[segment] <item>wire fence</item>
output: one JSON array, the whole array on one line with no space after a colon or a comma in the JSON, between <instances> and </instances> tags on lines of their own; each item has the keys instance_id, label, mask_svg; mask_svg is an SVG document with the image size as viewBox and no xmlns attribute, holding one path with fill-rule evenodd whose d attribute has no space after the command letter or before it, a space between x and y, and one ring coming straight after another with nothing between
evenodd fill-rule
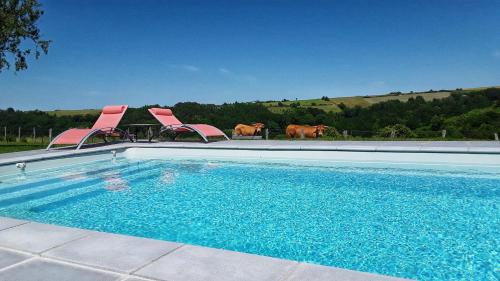
<instances>
[{"instance_id":1,"label":"wire fence","mask_svg":"<svg viewBox=\"0 0 500 281\"><path fill-rule=\"evenodd\" d=\"M346 129L344 130L333 130L335 131L326 130L323 135L313 138L305 132L303 132L294 138L299 139L336 140L494 140L499 141L499 132L469 131L461 131L460 134L451 133L446 130L432 131L417 131L406 134L402 134L396 131L388 132L375 131L353 130ZM10 127L4 126L0 128L0 142L9 143L47 144L62 131L58 131L51 129L43 129L35 127ZM285 130L272 128L264 128L261 133L254 136L237 136L232 129L223 129L224 133L234 139L257 139L270 140L289 139ZM148 139L151 133L155 139L159 139L159 127L153 127L150 131L142 130L129 132L134 134L137 139ZM95 142L95 138L88 141Z\"/></svg>"},{"instance_id":2,"label":"wire fence","mask_svg":"<svg viewBox=\"0 0 500 281\"><path fill-rule=\"evenodd\" d=\"M313 137L304 132L299 133L299 135L293 137L299 139L337 140L494 140L499 141L499 135L497 132L473 131L450 132L446 130L428 131L430 130L420 130L413 132L401 133L396 130L388 131L346 130L337 130L331 131L327 130L320 136ZM285 130L275 129L263 129L261 133L250 138L236 135L233 130L229 129L230 130L224 130L226 134L234 139L286 139L291 138L287 135Z\"/></svg>"},{"instance_id":3,"label":"wire fence","mask_svg":"<svg viewBox=\"0 0 500 281\"><path fill-rule=\"evenodd\" d=\"M4 126L0 128L0 137L1 135L0 141L5 142L17 142L33 144L42 144L49 143L53 137L55 132L51 129L42 131L41 129L34 127L30 128L24 127L10 127Z\"/></svg>"}]
</instances>

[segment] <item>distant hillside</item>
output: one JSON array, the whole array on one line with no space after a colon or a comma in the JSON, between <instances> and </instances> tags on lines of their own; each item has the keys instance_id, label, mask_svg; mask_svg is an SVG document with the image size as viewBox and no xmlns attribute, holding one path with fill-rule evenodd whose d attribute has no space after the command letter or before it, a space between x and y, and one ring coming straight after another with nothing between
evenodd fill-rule
<instances>
[{"instance_id":1,"label":"distant hillside","mask_svg":"<svg viewBox=\"0 0 500 281\"><path fill-rule=\"evenodd\" d=\"M415 93L392 93L387 95L322 99L294 102L259 102L234 103L217 105L192 102L182 102L171 106L177 117L185 123L197 124L202 123L212 124L230 134L235 125L240 123L249 124L255 122L264 123L269 132L271 138L281 138L289 124L324 124L330 126L328 135L333 138L346 138L343 134L344 130L348 137L366 138L389 137L393 135L398 138L441 138L443 130L447 130L447 137L455 139L494 139L495 133L500 133L500 87L493 88ZM21 126L23 135L31 136L34 128L39 132L47 133L51 128L55 134L68 128L89 127L94 123L100 110L61 110L48 113L40 111L22 111L9 108L4 110L0 109L0 127L7 127L8 139L15 139ZM127 124L156 122L146 109L153 105L146 105L138 108L129 108L121 123L122 128L126 128ZM321 106L328 106L342 108L341 112L320 110ZM279 113L273 112L269 108L281 108ZM273 103L277 103L277 107L271 107Z\"/></svg>"},{"instance_id":2,"label":"distant hillside","mask_svg":"<svg viewBox=\"0 0 500 281\"><path fill-rule=\"evenodd\" d=\"M410 92L406 93L396 92L380 95L371 95L347 97L336 97L328 98L308 99L293 101L288 100L280 101L272 101L260 102L273 113L282 113L286 110L292 108L315 108L323 110L326 112L341 112L339 105L343 104L347 107L354 108L352 107L359 106L365 108L378 103L393 100L397 100L405 102L412 98L419 96L423 97L427 101L431 101L434 99L442 99L448 97L453 93L478 91L488 88L500 88L500 86L495 86L491 87L484 87L448 90L431 91L423 92ZM60 110L46 111L50 115L59 117L62 116L72 116L89 114L94 115L98 115L101 110L99 109L79 109L74 110Z\"/></svg>"},{"instance_id":3,"label":"distant hillside","mask_svg":"<svg viewBox=\"0 0 500 281\"><path fill-rule=\"evenodd\" d=\"M321 109L327 112L340 112L341 110L339 106L342 102L346 107L353 107L358 106L363 107L367 107L374 104L391 100L397 100L405 102L412 98L419 96L423 97L427 101L431 101L434 99L442 99L450 96L452 93L478 91L489 87L480 87L478 88L473 88L450 90L445 90L421 92L413 92L405 93L397 92L381 95L370 95L362 96L325 98L319 99L311 99L292 101L287 100L281 101L270 101L261 103L265 106L269 108L269 110L275 113L282 113L286 110L293 107L298 108L305 108L309 107ZM497 86L493 88L500 88L500 86Z\"/></svg>"}]
</instances>

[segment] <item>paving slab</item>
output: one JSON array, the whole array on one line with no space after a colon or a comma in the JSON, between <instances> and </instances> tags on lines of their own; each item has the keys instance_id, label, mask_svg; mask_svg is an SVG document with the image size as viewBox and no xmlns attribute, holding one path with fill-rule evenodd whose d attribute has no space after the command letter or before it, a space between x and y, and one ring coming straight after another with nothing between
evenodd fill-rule
<instances>
[{"instance_id":1,"label":"paving slab","mask_svg":"<svg viewBox=\"0 0 500 281\"><path fill-rule=\"evenodd\" d=\"M172 281L187 280L195 281L200 280L216 280L220 281L229 280L238 280L242 281L249 280L282 280L298 263L296 262L230 251L196 246L186 245L167 255L138 271L134 274L141 276L155 279Z\"/></svg>"},{"instance_id":2,"label":"paving slab","mask_svg":"<svg viewBox=\"0 0 500 281\"><path fill-rule=\"evenodd\" d=\"M0 249L0 269L4 268L11 265L15 264L27 259L31 258L31 256L24 254L11 251L3 249Z\"/></svg>"},{"instance_id":3,"label":"paving slab","mask_svg":"<svg viewBox=\"0 0 500 281\"><path fill-rule=\"evenodd\" d=\"M0 231L5 229L28 223L28 221L21 220L10 218L4 217L0 217Z\"/></svg>"},{"instance_id":4,"label":"paving slab","mask_svg":"<svg viewBox=\"0 0 500 281\"><path fill-rule=\"evenodd\" d=\"M286 281L301 281L305 280L310 281L321 281L325 280L334 281L406 281L410 279L405 279L369 273L355 271L331 267L322 266L316 265L311 264L301 263L298 267L293 273Z\"/></svg>"},{"instance_id":5,"label":"paving slab","mask_svg":"<svg viewBox=\"0 0 500 281\"><path fill-rule=\"evenodd\" d=\"M127 273L131 272L174 250L182 245L178 243L157 240L114 234L97 232L86 237L51 250L44 253L43 256L97 267Z\"/></svg>"},{"instance_id":6,"label":"paving slab","mask_svg":"<svg viewBox=\"0 0 500 281\"><path fill-rule=\"evenodd\" d=\"M0 271L0 280L38 281L55 281L53 280L62 281L110 281L119 280L120 276L116 274L93 270L85 268L77 267L66 264L59 263L43 260L38 258Z\"/></svg>"},{"instance_id":7,"label":"paving slab","mask_svg":"<svg viewBox=\"0 0 500 281\"><path fill-rule=\"evenodd\" d=\"M33 253L40 253L68 242L88 235L89 231L73 228L31 222L11 228L0 231L0 246Z\"/></svg>"}]
</instances>

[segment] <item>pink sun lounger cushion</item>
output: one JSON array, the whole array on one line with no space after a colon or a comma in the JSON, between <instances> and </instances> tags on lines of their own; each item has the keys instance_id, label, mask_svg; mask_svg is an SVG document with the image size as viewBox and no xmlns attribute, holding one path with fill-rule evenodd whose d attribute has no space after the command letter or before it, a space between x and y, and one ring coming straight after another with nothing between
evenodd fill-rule
<instances>
[{"instance_id":1,"label":"pink sun lounger cushion","mask_svg":"<svg viewBox=\"0 0 500 281\"><path fill-rule=\"evenodd\" d=\"M184 124L179 120L175 117L170 109L156 108L150 108L149 111L163 126L168 127L172 127L172 130L178 133L193 131L196 131L200 134L206 139L206 137L212 137L223 136L227 138L225 134L219 129L213 126L206 124Z\"/></svg>"},{"instance_id":2,"label":"pink sun lounger cushion","mask_svg":"<svg viewBox=\"0 0 500 281\"><path fill-rule=\"evenodd\" d=\"M87 135L93 131L100 129L105 129L116 128L121 120L125 112L128 107L127 105L120 105L116 106L105 106L102 111L101 115L90 129L76 128L70 129L62 133L56 138L52 144L79 144Z\"/></svg>"}]
</instances>

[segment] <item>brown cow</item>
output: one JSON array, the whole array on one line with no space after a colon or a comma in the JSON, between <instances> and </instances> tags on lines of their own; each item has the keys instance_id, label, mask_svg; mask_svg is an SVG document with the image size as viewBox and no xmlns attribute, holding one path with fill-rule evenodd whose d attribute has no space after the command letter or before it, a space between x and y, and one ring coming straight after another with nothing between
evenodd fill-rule
<instances>
[{"instance_id":1,"label":"brown cow","mask_svg":"<svg viewBox=\"0 0 500 281\"><path fill-rule=\"evenodd\" d=\"M287 126L286 131L288 138L296 138L296 137L300 138L301 137L302 129L303 131L304 137L309 138L315 138L323 136L326 128L328 128L328 126L322 125L322 124L314 126L309 126L290 124L292 125Z\"/></svg>"},{"instance_id":2,"label":"brown cow","mask_svg":"<svg viewBox=\"0 0 500 281\"><path fill-rule=\"evenodd\" d=\"M263 127L264 128L265 127L264 124L260 123L255 123L251 125L240 124L236 125L234 129L236 135L241 136L254 136L260 134Z\"/></svg>"}]
</instances>

